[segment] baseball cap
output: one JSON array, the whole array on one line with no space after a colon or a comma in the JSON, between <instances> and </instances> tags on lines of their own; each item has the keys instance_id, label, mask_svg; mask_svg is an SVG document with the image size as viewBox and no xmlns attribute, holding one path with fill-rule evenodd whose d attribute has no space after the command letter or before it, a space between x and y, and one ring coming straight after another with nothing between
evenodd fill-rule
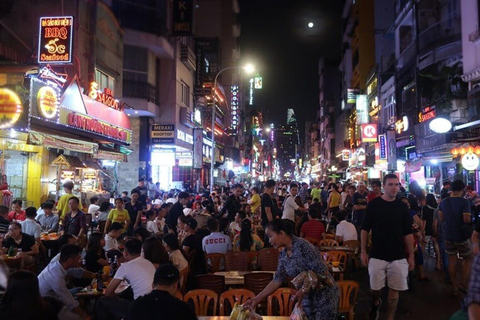
<instances>
[{"instance_id":1,"label":"baseball cap","mask_svg":"<svg viewBox=\"0 0 480 320\"><path fill-rule=\"evenodd\" d=\"M170 198L166 200L166 203L170 203L174 204L178 201L174 198Z\"/></svg>"},{"instance_id":2,"label":"baseball cap","mask_svg":"<svg viewBox=\"0 0 480 320\"><path fill-rule=\"evenodd\" d=\"M186 223L190 228L195 229L197 228L198 224L196 220L192 218L191 218L189 219L188 219Z\"/></svg>"},{"instance_id":3,"label":"baseball cap","mask_svg":"<svg viewBox=\"0 0 480 320\"><path fill-rule=\"evenodd\" d=\"M159 199L155 199L152 204L155 205L162 205L163 202Z\"/></svg>"}]
</instances>

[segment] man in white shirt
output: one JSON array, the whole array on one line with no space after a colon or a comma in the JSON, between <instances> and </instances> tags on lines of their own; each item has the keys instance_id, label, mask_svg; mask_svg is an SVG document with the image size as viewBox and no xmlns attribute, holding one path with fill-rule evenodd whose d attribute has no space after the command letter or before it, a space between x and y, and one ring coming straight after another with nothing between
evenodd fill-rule
<instances>
[{"instance_id":1,"label":"man in white shirt","mask_svg":"<svg viewBox=\"0 0 480 320\"><path fill-rule=\"evenodd\" d=\"M26 215L26 219L25 220L20 222L22 226L22 232L34 237L38 244L40 242L41 227L35 220L35 218L37 214L36 212L36 208L34 207L28 207L25 211Z\"/></svg>"},{"instance_id":2,"label":"man in white shirt","mask_svg":"<svg viewBox=\"0 0 480 320\"><path fill-rule=\"evenodd\" d=\"M354 240L358 240L358 234L356 229L354 225L351 223L345 220L346 216L346 215L345 211L339 211L336 215L336 217L339 222L339 223L336 228L336 239L339 243L343 243L345 241Z\"/></svg>"},{"instance_id":3,"label":"man in white shirt","mask_svg":"<svg viewBox=\"0 0 480 320\"><path fill-rule=\"evenodd\" d=\"M90 198L91 205L90 203L88 210L88 213L93 215L94 216L99 211L100 207L98 204L99 198L95 196L94 196Z\"/></svg>"},{"instance_id":4,"label":"man in white shirt","mask_svg":"<svg viewBox=\"0 0 480 320\"><path fill-rule=\"evenodd\" d=\"M202 247L205 254L214 253L220 253L225 254L229 251L232 250L232 246L230 237L219 232L219 224L217 220L211 217L207 222L207 227L211 234L207 236L203 239Z\"/></svg>"},{"instance_id":5,"label":"man in white shirt","mask_svg":"<svg viewBox=\"0 0 480 320\"><path fill-rule=\"evenodd\" d=\"M284 202L283 207L283 212L282 219L286 219L295 222L295 210L307 211L306 210L306 209L302 207L299 206L295 201L295 199L298 193L298 185L296 184L291 184L290 187L290 195L288 195Z\"/></svg>"},{"instance_id":6,"label":"man in white shirt","mask_svg":"<svg viewBox=\"0 0 480 320\"><path fill-rule=\"evenodd\" d=\"M121 264L114 277L106 289L105 296L99 299L96 306L97 315L97 319L111 319L112 316L119 318L125 318L131 301L116 297L115 291L122 281L127 280L132 288L135 300L136 299L151 292L153 280L155 272L155 268L152 263L141 256L142 244L140 240L133 238L125 242L125 247L124 254L125 262Z\"/></svg>"},{"instance_id":7,"label":"man in white shirt","mask_svg":"<svg viewBox=\"0 0 480 320\"><path fill-rule=\"evenodd\" d=\"M119 245L117 239L123 232L124 227L121 223L115 222L110 225L108 233L105 236L105 244L104 249L107 254L108 257L112 257L113 258L116 254L119 258L121 255L121 251L119 251Z\"/></svg>"}]
</instances>

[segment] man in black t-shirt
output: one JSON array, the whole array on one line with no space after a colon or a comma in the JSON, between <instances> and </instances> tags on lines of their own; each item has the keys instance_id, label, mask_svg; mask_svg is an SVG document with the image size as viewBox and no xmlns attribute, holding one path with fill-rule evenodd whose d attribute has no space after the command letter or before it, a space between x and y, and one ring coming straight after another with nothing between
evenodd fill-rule
<instances>
[{"instance_id":1,"label":"man in black t-shirt","mask_svg":"<svg viewBox=\"0 0 480 320\"><path fill-rule=\"evenodd\" d=\"M125 209L129 212L130 221L126 231L128 236L132 236L134 229L141 225L141 216L144 208L143 203L139 201L139 196L140 198L139 192L136 188L131 191L131 198L129 202L125 203Z\"/></svg>"},{"instance_id":2,"label":"man in black t-shirt","mask_svg":"<svg viewBox=\"0 0 480 320\"><path fill-rule=\"evenodd\" d=\"M370 286L373 297L370 319L378 319L381 302L380 291L385 285L386 280L389 288L387 310L387 319L393 319L398 303L399 291L404 291L408 289L407 281L408 271L414 269L413 240L411 223L408 206L395 197L399 191L399 184L398 177L394 174L386 174L383 180L384 188L384 194L368 203L365 217L363 221L361 233L361 261L368 266L370 278ZM368 234L371 230L372 234L372 245L369 256L367 253Z\"/></svg>"},{"instance_id":3,"label":"man in black t-shirt","mask_svg":"<svg viewBox=\"0 0 480 320\"><path fill-rule=\"evenodd\" d=\"M166 217L166 223L167 227L176 233L177 233L177 230L178 218L184 215L183 211L184 207L188 202L189 194L185 192L180 192L178 196L178 200L170 209Z\"/></svg>"},{"instance_id":4,"label":"man in black t-shirt","mask_svg":"<svg viewBox=\"0 0 480 320\"><path fill-rule=\"evenodd\" d=\"M125 320L148 319L167 320L171 319L196 320L197 318L193 309L186 303L175 297L180 279L180 275L178 269L171 264L163 264L156 270L153 281L153 290L148 294L138 298L130 304Z\"/></svg>"},{"instance_id":5,"label":"man in black t-shirt","mask_svg":"<svg viewBox=\"0 0 480 320\"><path fill-rule=\"evenodd\" d=\"M358 185L358 191L354 193L352 201L353 203L353 220L354 224L358 227L361 227L363 222L367 206L367 198L368 192L367 190L364 182L359 182Z\"/></svg>"},{"instance_id":6,"label":"man in black t-shirt","mask_svg":"<svg viewBox=\"0 0 480 320\"><path fill-rule=\"evenodd\" d=\"M22 232L22 228L20 223L16 222L11 222L8 228L8 232L5 236L5 238L3 241L3 253L7 254L9 250L12 246L17 249L16 256L23 258L24 265L30 265L34 263L34 256L38 255L39 251L34 238L31 236Z\"/></svg>"},{"instance_id":7,"label":"man in black t-shirt","mask_svg":"<svg viewBox=\"0 0 480 320\"><path fill-rule=\"evenodd\" d=\"M276 201L274 198L273 193L275 186L275 181L273 180L266 181L264 193L262 194L261 201L261 217L262 221L261 223L264 230L267 224L274 219L279 218L280 212L277 205ZM268 237L265 232L264 242L266 247L270 246Z\"/></svg>"},{"instance_id":8,"label":"man in black t-shirt","mask_svg":"<svg viewBox=\"0 0 480 320\"><path fill-rule=\"evenodd\" d=\"M240 184L236 184L233 189L233 194L229 196L222 209L220 213L222 217L226 217L229 222L230 223L234 221L235 219L235 215L241 210L241 206L240 197L243 193L244 191L244 187Z\"/></svg>"},{"instance_id":9,"label":"man in black t-shirt","mask_svg":"<svg viewBox=\"0 0 480 320\"><path fill-rule=\"evenodd\" d=\"M146 208L147 204L148 189L145 185L145 182L143 178L138 180L138 186L131 191L133 192L134 190L138 192L139 195L138 200L139 201L143 204L144 208Z\"/></svg>"}]
</instances>

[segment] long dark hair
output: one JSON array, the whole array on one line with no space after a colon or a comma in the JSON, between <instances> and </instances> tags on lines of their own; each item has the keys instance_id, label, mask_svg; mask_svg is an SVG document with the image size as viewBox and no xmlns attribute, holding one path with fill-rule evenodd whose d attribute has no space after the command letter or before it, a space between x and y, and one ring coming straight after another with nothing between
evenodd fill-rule
<instances>
[{"instance_id":1,"label":"long dark hair","mask_svg":"<svg viewBox=\"0 0 480 320\"><path fill-rule=\"evenodd\" d=\"M102 238L103 240L103 234L99 232L93 232L89 237L87 247L87 251L92 251L96 253L100 253L102 248L101 243L100 245Z\"/></svg>"},{"instance_id":2,"label":"long dark hair","mask_svg":"<svg viewBox=\"0 0 480 320\"><path fill-rule=\"evenodd\" d=\"M253 239L251 231L251 221L248 219L243 219L241 223L240 240L239 244L240 250L241 251L250 251L250 249L253 244Z\"/></svg>"},{"instance_id":3,"label":"long dark hair","mask_svg":"<svg viewBox=\"0 0 480 320\"><path fill-rule=\"evenodd\" d=\"M159 238L155 237L151 237L144 240L143 246L144 258L148 260L153 263L162 264L169 263L169 257L162 242Z\"/></svg>"},{"instance_id":4,"label":"long dark hair","mask_svg":"<svg viewBox=\"0 0 480 320\"><path fill-rule=\"evenodd\" d=\"M3 317L9 318L9 316L16 319L43 319L43 304L39 289L39 286L37 277L33 272L20 270L15 272L10 275L5 295L3 297L0 304L0 316Z\"/></svg>"},{"instance_id":5,"label":"long dark hair","mask_svg":"<svg viewBox=\"0 0 480 320\"><path fill-rule=\"evenodd\" d=\"M291 224L287 222L283 219L274 219L268 223L265 229L269 229L274 232L278 234L282 231L287 235L287 236L292 237L294 229L293 231Z\"/></svg>"}]
</instances>

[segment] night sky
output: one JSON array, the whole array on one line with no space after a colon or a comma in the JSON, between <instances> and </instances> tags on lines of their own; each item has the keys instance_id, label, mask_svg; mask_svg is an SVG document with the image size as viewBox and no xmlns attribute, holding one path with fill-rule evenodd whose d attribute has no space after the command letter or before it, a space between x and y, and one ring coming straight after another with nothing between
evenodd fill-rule
<instances>
[{"instance_id":1,"label":"night sky","mask_svg":"<svg viewBox=\"0 0 480 320\"><path fill-rule=\"evenodd\" d=\"M318 61L321 56L325 56L328 60L336 63L340 61L341 20L342 0L239 0L240 6L240 13L239 20L241 27L240 45L242 62L252 62L263 78L263 90L255 90L254 105L263 109L267 121L281 125L286 123L286 108L294 108L299 124L299 128L303 135L305 120L314 120L319 107L318 96ZM310 29L307 25L310 21L314 23L314 27Z\"/></svg>"}]
</instances>

